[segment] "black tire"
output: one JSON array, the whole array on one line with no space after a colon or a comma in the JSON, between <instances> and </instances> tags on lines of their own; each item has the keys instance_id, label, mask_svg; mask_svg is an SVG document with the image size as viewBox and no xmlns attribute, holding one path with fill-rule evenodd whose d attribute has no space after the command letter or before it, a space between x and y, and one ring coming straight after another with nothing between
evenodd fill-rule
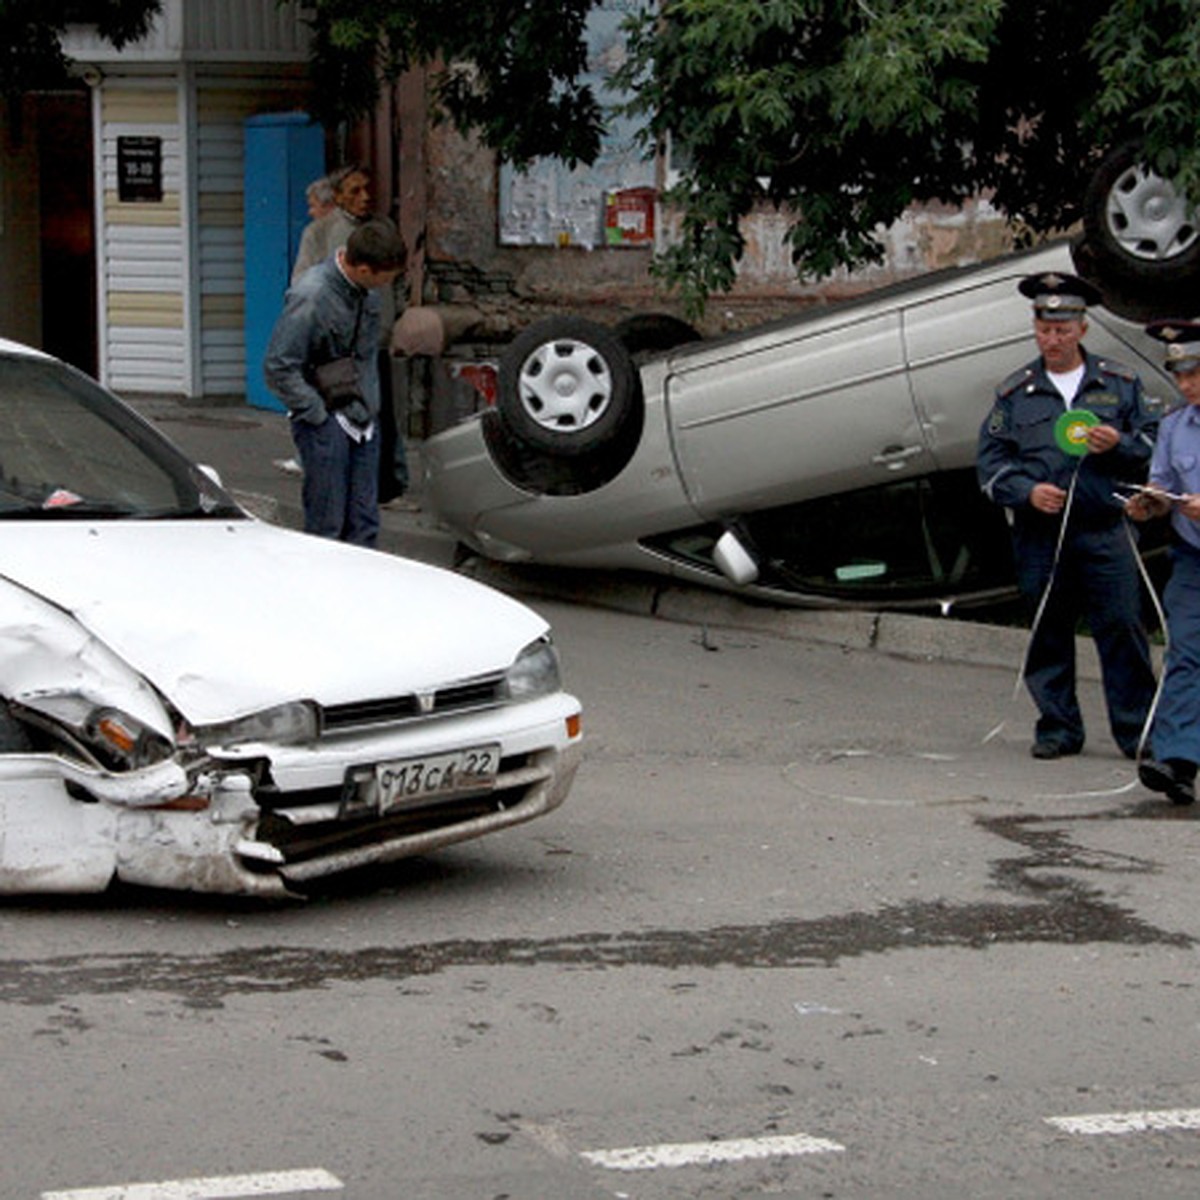
<instances>
[{"instance_id":1,"label":"black tire","mask_svg":"<svg viewBox=\"0 0 1200 1200\"><path fill-rule=\"evenodd\" d=\"M637 413L640 403L638 378L628 352L607 329L589 320L572 317L551 317L526 328L505 350L500 363L497 409L509 433L530 448L568 458L589 455L610 445Z\"/></svg>"},{"instance_id":2,"label":"black tire","mask_svg":"<svg viewBox=\"0 0 1200 1200\"><path fill-rule=\"evenodd\" d=\"M1195 308L1194 283L1188 280L1182 283L1149 285L1143 282L1115 278L1113 272L1103 270L1097 263L1093 247L1082 234L1071 242L1071 253L1076 273L1099 288L1102 294L1104 307L1114 314L1135 323L1145 323L1168 314L1181 317Z\"/></svg>"},{"instance_id":3,"label":"black tire","mask_svg":"<svg viewBox=\"0 0 1200 1200\"><path fill-rule=\"evenodd\" d=\"M681 345L701 340L701 334L689 323L670 314L660 313L646 313L631 316L618 323L613 329L613 333L631 355L647 353L662 353Z\"/></svg>"},{"instance_id":4,"label":"black tire","mask_svg":"<svg viewBox=\"0 0 1200 1200\"><path fill-rule=\"evenodd\" d=\"M1172 185L1140 164L1138 146L1132 143L1118 148L1104 158L1091 178L1085 195L1083 224L1100 282L1169 285L1200 277L1200 211L1178 195Z\"/></svg>"}]
</instances>

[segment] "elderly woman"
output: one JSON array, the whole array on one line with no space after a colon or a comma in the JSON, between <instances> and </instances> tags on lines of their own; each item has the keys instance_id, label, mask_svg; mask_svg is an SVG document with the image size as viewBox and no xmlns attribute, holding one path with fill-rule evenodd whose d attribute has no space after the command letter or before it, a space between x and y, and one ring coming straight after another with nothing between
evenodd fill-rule
<instances>
[{"instance_id":1,"label":"elderly woman","mask_svg":"<svg viewBox=\"0 0 1200 1200\"><path fill-rule=\"evenodd\" d=\"M308 214L311 221L316 221L332 212L336 204L332 181L326 176L313 181L306 187L306 198Z\"/></svg>"}]
</instances>

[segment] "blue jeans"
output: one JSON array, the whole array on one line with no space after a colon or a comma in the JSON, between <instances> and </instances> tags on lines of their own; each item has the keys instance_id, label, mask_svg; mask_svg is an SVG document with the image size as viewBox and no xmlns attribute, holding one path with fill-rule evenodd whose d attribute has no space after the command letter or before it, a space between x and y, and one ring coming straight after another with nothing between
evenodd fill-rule
<instances>
[{"instance_id":1,"label":"blue jeans","mask_svg":"<svg viewBox=\"0 0 1200 1200\"><path fill-rule=\"evenodd\" d=\"M300 419L291 420L291 432L303 469L302 499L305 532L366 547L375 547L379 528L378 492L379 448L378 428L369 440L358 442L348 436L336 419L329 417L321 424L315 426Z\"/></svg>"}]
</instances>

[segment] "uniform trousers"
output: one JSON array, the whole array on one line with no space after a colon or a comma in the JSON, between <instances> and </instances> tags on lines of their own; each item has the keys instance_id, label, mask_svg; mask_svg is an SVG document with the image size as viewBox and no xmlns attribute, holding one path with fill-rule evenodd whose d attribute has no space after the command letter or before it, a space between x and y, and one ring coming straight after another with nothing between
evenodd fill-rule
<instances>
[{"instance_id":1,"label":"uniform trousers","mask_svg":"<svg viewBox=\"0 0 1200 1200\"><path fill-rule=\"evenodd\" d=\"M1122 751L1131 757L1136 753L1156 686L1141 609L1141 589L1136 554L1123 522L1106 528L1071 530L1065 538L1055 564L1056 541L1052 536L1015 533L1014 544L1019 588L1031 610L1035 610L1052 578L1051 589L1031 637L1024 673L1025 683L1039 711L1035 738L1068 751L1079 751L1085 740L1084 722L1077 698L1075 640L1079 618L1085 615L1100 658L1104 693L1112 736Z\"/></svg>"},{"instance_id":2,"label":"uniform trousers","mask_svg":"<svg viewBox=\"0 0 1200 1200\"><path fill-rule=\"evenodd\" d=\"M1200 550L1178 541L1172 549L1172 571L1164 591L1164 605L1167 615L1169 636L1162 693L1153 724L1151 740L1155 760L1181 759L1200 764Z\"/></svg>"}]
</instances>

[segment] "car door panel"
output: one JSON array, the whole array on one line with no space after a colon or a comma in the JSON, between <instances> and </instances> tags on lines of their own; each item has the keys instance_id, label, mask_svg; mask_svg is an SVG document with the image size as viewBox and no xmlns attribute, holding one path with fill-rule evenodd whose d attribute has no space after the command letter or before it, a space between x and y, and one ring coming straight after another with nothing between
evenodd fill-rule
<instances>
[{"instance_id":1,"label":"car door panel","mask_svg":"<svg viewBox=\"0 0 1200 1200\"><path fill-rule=\"evenodd\" d=\"M707 517L749 512L837 491L875 485L897 475L927 472L933 463L905 376L898 313L890 310L868 314L852 321L809 323L781 327L728 346L679 357L666 382L669 417L680 476L696 509Z\"/></svg>"}]
</instances>

